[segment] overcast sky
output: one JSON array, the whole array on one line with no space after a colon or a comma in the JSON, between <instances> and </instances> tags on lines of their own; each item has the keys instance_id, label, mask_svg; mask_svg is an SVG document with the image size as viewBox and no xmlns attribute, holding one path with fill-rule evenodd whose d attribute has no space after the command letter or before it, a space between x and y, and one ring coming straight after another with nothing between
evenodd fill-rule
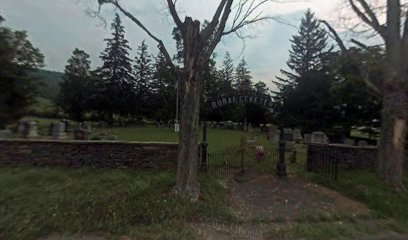
<instances>
[{"instance_id":1,"label":"overcast sky","mask_svg":"<svg viewBox=\"0 0 408 240\"><path fill-rule=\"evenodd\" d=\"M4 25L15 29L27 31L30 39L41 51L45 56L46 69L58 71L63 71L66 62L75 48L83 49L90 54L93 68L101 64L99 57L100 53L105 47L104 38L109 37L111 31L109 27L115 9L108 6L103 6L101 14L109 24L106 28L99 20L86 16L85 12L88 7L97 9L96 0L0 0L0 14L7 19ZM259 25L249 32L258 37L246 41L245 48L241 41L233 36L225 38L215 51L218 55L217 62L220 63L226 51L229 51L236 64L241 58L245 56L255 81L263 81L271 87L271 82L281 69L286 67L285 63L288 59L289 39L298 29L272 21ZM174 24L166 12L164 0L122 0L123 6L139 18L153 33L164 40L170 51L174 51L174 42L171 37L171 32ZM308 8L315 12L318 17L329 21L338 18L340 0L306 0L292 3L269 3L263 7L262 11L268 15L278 16L290 23L297 26L301 17ZM200 20L210 19L216 7L219 0L178 0L177 6L182 19L186 14ZM125 25L127 38L133 50L132 57L135 55L135 51L142 40L146 39L151 53L157 53L156 44L132 22L121 16Z\"/></svg>"}]
</instances>

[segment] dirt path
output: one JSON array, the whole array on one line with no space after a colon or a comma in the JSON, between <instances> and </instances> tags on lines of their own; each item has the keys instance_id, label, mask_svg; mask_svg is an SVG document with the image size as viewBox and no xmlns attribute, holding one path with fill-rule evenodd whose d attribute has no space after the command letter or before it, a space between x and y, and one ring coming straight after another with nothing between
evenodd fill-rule
<instances>
[{"instance_id":1,"label":"dirt path","mask_svg":"<svg viewBox=\"0 0 408 240\"><path fill-rule=\"evenodd\" d=\"M242 177L226 180L225 184L229 191L229 199L234 213L241 223L232 225L215 222L192 224L197 234L197 239L204 240L249 239L261 240L266 239L315 239L312 234L315 229L331 231L327 233L320 233L329 236L343 230L349 232L348 237L338 239L408 239L408 236L401 236L392 232L386 232L372 238L362 236L354 227L360 220L362 227L367 224L366 231L374 231L381 226L389 224L370 218L369 210L361 203L350 199L337 192L331 190L319 185L314 184L302 177L291 177L286 180L281 180L274 176L253 174L248 174ZM311 238L296 237L297 233L302 235L302 231L306 234L310 231ZM333 239L324 237L319 239ZM346 220L350 221L350 223L343 222Z\"/></svg>"}]
</instances>

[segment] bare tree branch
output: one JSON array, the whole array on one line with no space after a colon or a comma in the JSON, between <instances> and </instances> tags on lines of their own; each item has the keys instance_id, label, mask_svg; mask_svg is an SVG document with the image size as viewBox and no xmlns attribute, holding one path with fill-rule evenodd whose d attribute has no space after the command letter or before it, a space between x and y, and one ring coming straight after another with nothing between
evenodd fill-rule
<instances>
[{"instance_id":1,"label":"bare tree branch","mask_svg":"<svg viewBox=\"0 0 408 240\"><path fill-rule=\"evenodd\" d=\"M209 58L217 45L220 41L222 37L223 34L222 34L225 28L226 24L227 21L231 12L231 8L232 6L233 0L227 0L227 1L223 9L223 12L219 23L217 28L215 29L214 30L213 34L210 34L214 37L213 38L209 44L209 46L205 54L207 58L208 57ZM223 2L219 3L222 4L222 3Z\"/></svg>"},{"instance_id":2,"label":"bare tree branch","mask_svg":"<svg viewBox=\"0 0 408 240\"><path fill-rule=\"evenodd\" d=\"M369 50L369 47L368 46L364 44L359 41L358 41L355 39L351 39L350 41L359 47L366 50Z\"/></svg>"},{"instance_id":3,"label":"bare tree branch","mask_svg":"<svg viewBox=\"0 0 408 240\"><path fill-rule=\"evenodd\" d=\"M183 35L184 33L184 25L180 19L176 10L175 3L176 5L177 0L175 0L173 3L173 0L167 0L169 10L172 17L176 25L180 30Z\"/></svg>"},{"instance_id":4,"label":"bare tree branch","mask_svg":"<svg viewBox=\"0 0 408 240\"><path fill-rule=\"evenodd\" d=\"M343 54L348 58L352 58L353 56L349 49L348 50L343 41L339 36L337 32L328 22L324 20L320 20L320 22L324 24L329 30L335 41L336 41L340 48ZM366 84L369 88L370 88L375 92L381 96L382 92L379 86L378 86L369 79L369 75L367 71L365 69L363 65L364 64L359 64L358 66L362 79ZM366 50L370 49L365 45L361 43L356 40L352 39L351 42Z\"/></svg>"},{"instance_id":5,"label":"bare tree branch","mask_svg":"<svg viewBox=\"0 0 408 240\"><path fill-rule=\"evenodd\" d=\"M357 7L354 1L354 0L349 0L349 2L352 8L359 18L364 22L370 26L382 36L385 37L384 27L379 24L378 20L373 11L369 6L365 0L356 0L357 1L361 4L364 9L365 13L362 12L359 7Z\"/></svg>"},{"instance_id":6,"label":"bare tree branch","mask_svg":"<svg viewBox=\"0 0 408 240\"><path fill-rule=\"evenodd\" d=\"M257 14L256 16L251 18L254 12L267 2L269 1L267 0L262 0L258 2L256 1L258 0L241 0L239 3L238 9L233 20L232 25L229 30L223 32L223 35L227 35L236 32L242 28L248 25L253 24L260 21L271 19L274 19L270 17L261 17L262 13L262 12ZM245 6L249 3L249 6L244 10Z\"/></svg>"},{"instance_id":7,"label":"bare tree branch","mask_svg":"<svg viewBox=\"0 0 408 240\"><path fill-rule=\"evenodd\" d=\"M405 54L403 55L408 56L408 8L407 8L405 16L405 20L403 33L402 42L402 47Z\"/></svg>"},{"instance_id":8,"label":"bare tree branch","mask_svg":"<svg viewBox=\"0 0 408 240\"><path fill-rule=\"evenodd\" d=\"M324 20L320 20L321 24L322 23L328 28L334 39L336 41L340 48L343 53L346 53L347 51L347 49L344 43L337 33L335 29L326 21Z\"/></svg>"},{"instance_id":9,"label":"bare tree branch","mask_svg":"<svg viewBox=\"0 0 408 240\"><path fill-rule=\"evenodd\" d=\"M216 28L219 23L220 19L220 17L227 2L227 0L222 0L217 8L217 9L212 19L212 20L204 30L203 28L202 34L202 38L206 40L209 40L211 36L214 32Z\"/></svg>"},{"instance_id":10,"label":"bare tree branch","mask_svg":"<svg viewBox=\"0 0 408 240\"><path fill-rule=\"evenodd\" d=\"M367 0L357 0L361 5L364 9L366 13L371 20L372 24L373 24L375 29L380 32L382 31L382 28L375 13L374 14L374 10L370 7L366 1Z\"/></svg>"},{"instance_id":11,"label":"bare tree branch","mask_svg":"<svg viewBox=\"0 0 408 240\"><path fill-rule=\"evenodd\" d=\"M158 47L159 49L163 54L166 60L171 67L175 75L177 73L176 69L170 55L164 45L163 41L154 35L143 25L141 21L140 21L135 17L127 11L119 4L118 0L104 0L102 1L100 0L100 4L107 3L109 3L113 5L117 8L126 16L130 19L138 26L144 31L154 40L158 43Z\"/></svg>"}]
</instances>

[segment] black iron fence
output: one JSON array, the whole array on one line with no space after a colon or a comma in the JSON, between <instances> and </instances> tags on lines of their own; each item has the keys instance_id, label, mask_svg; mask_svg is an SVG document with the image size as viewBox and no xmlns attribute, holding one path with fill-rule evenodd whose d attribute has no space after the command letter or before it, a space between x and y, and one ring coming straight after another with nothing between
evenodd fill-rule
<instances>
[{"instance_id":1,"label":"black iron fence","mask_svg":"<svg viewBox=\"0 0 408 240\"><path fill-rule=\"evenodd\" d=\"M328 146L320 146L318 147L314 145L309 145L307 153L307 166L306 164L307 171L309 171L320 174L324 176L332 179L337 180L338 174L339 159L330 149Z\"/></svg>"},{"instance_id":2,"label":"black iron fence","mask_svg":"<svg viewBox=\"0 0 408 240\"><path fill-rule=\"evenodd\" d=\"M317 144L308 144L307 157L307 162L306 167L308 171L314 172L334 180L338 179L340 172L349 169L366 169L373 168L377 153L377 148L373 147L363 147L339 145Z\"/></svg>"},{"instance_id":3,"label":"black iron fence","mask_svg":"<svg viewBox=\"0 0 408 240\"><path fill-rule=\"evenodd\" d=\"M278 149L274 147L266 149L261 146L257 146L256 144L251 144L241 139L241 143L236 145L232 145L214 150L210 150L208 153L208 158L205 164L201 164L201 169L205 169L208 173L223 176L234 174L242 174L247 171L254 171L271 174L275 172L278 158Z\"/></svg>"}]
</instances>

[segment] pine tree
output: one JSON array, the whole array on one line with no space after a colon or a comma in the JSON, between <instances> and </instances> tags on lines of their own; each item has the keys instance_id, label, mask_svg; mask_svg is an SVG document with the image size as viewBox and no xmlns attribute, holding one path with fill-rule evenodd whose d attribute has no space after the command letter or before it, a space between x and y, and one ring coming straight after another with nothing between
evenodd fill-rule
<instances>
[{"instance_id":1,"label":"pine tree","mask_svg":"<svg viewBox=\"0 0 408 240\"><path fill-rule=\"evenodd\" d=\"M321 27L319 21L309 9L302 18L298 33L291 40L292 44L287 65L290 71L282 70L283 78L277 76L277 81L274 82L277 86L279 90L274 98L277 106L276 112L280 113L279 116L280 122L290 127L302 127L303 131L325 130L325 127L330 127L332 107L330 103L329 93L332 77L327 74L327 59L331 50L328 48L326 32ZM325 122L316 116L325 116Z\"/></svg>"},{"instance_id":2,"label":"pine tree","mask_svg":"<svg viewBox=\"0 0 408 240\"><path fill-rule=\"evenodd\" d=\"M320 25L319 21L309 9L305 14L301 21L298 34L292 37L291 41L292 45L289 54L289 58L287 65L291 71L281 70L282 74L287 78L277 78L278 80L277 84L280 89L285 85L289 85L293 87L301 81L305 74L311 71L320 71L324 66L326 57L330 51L327 45L327 41L328 37L326 32Z\"/></svg>"},{"instance_id":3,"label":"pine tree","mask_svg":"<svg viewBox=\"0 0 408 240\"><path fill-rule=\"evenodd\" d=\"M73 52L72 57L68 61L68 65L66 65L58 99L58 104L65 112L69 114L71 119L79 122L82 121L84 112L90 108L88 104L91 91L90 86L91 82L90 61L90 56L85 52L76 48Z\"/></svg>"},{"instance_id":4,"label":"pine tree","mask_svg":"<svg viewBox=\"0 0 408 240\"><path fill-rule=\"evenodd\" d=\"M172 75L170 66L161 52L155 57L153 76L153 80L151 85L151 89L153 93L152 98L152 105L151 109L155 109L155 113L154 118L157 120L173 120L175 116L176 98L176 78Z\"/></svg>"},{"instance_id":5,"label":"pine tree","mask_svg":"<svg viewBox=\"0 0 408 240\"><path fill-rule=\"evenodd\" d=\"M102 51L101 58L103 61L103 66L98 69L97 72L99 79L98 94L98 110L102 112L106 115L108 122L111 126L114 122L114 114L124 115L128 112L127 101L131 98L133 90L132 85L133 80L131 60L129 57L129 51L132 49L128 46L128 42L125 38L125 31L118 14L117 14L111 26L112 31L113 29L112 38L105 39L107 46L103 53Z\"/></svg>"},{"instance_id":6,"label":"pine tree","mask_svg":"<svg viewBox=\"0 0 408 240\"><path fill-rule=\"evenodd\" d=\"M152 57L149 55L147 46L143 40L140 46L139 46L137 51L137 55L135 59L134 72L135 78L134 76L135 83L134 87L136 91L136 100L137 104L136 109L137 107L136 113L140 121L141 115L146 113L148 109L147 105L149 97L153 94L154 87L152 85L154 71L152 63Z\"/></svg>"},{"instance_id":7,"label":"pine tree","mask_svg":"<svg viewBox=\"0 0 408 240\"><path fill-rule=\"evenodd\" d=\"M269 90L269 89L264 82L260 81L259 81L255 84L254 85L255 91L261 94L268 94Z\"/></svg>"},{"instance_id":8,"label":"pine tree","mask_svg":"<svg viewBox=\"0 0 408 240\"><path fill-rule=\"evenodd\" d=\"M244 58L242 58L235 71L235 82L234 86L236 90L243 91L248 91L252 90L253 86L251 73L248 68L247 65L247 63Z\"/></svg>"},{"instance_id":9,"label":"pine tree","mask_svg":"<svg viewBox=\"0 0 408 240\"><path fill-rule=\"evenodd\" d=\"M222 66L222 68L219 72L219 82L220 80L219 87L219 91L223 92L227 92L232 90L232 86L235 78L233 60L232 60L229 52L226 52Z\"/></svg>"}]
</instances>

